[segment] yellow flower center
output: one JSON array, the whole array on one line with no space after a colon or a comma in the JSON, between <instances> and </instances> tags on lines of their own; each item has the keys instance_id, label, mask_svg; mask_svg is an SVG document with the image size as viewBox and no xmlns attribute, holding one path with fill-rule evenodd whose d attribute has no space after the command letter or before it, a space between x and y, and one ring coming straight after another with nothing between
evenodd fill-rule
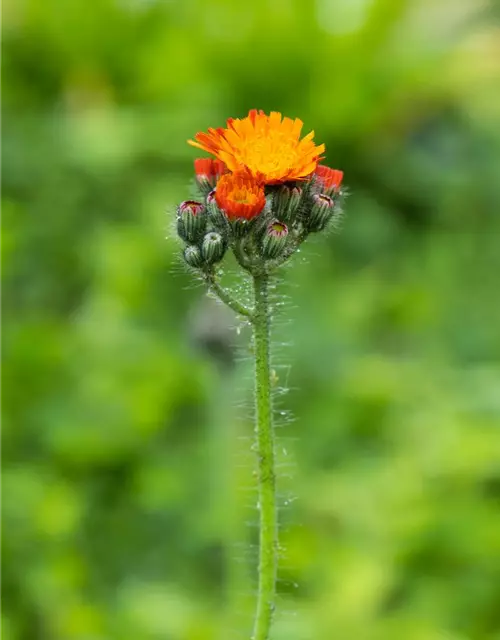
<instances>
[{"instance_id":1,"label":"yellow flower center","mask_svg":"<svg viewBox=\"0 0 500 640\"><path fill-rule=\"evenodd\" d=\"M235 149L234 154L238 163L245 166L254 174L260 173L268 175L280 175L285 172L297 162L297 145L295 140L286 138L280 130L273 130L266 132L262 130L256 132L254 139L244 141L239 149Z\"/></svg>"},{"instance_id":2,"label":"yellow flower center","mask_svg":"<svg viewBox=\"0 0 500 640\"><path fill-rule=\"evenodd\" d=\"M245 190L234 190L229 194L231 198L234 202L241 203L251 203L255 201L255 195Z\"/></svg>"}]
</instances>

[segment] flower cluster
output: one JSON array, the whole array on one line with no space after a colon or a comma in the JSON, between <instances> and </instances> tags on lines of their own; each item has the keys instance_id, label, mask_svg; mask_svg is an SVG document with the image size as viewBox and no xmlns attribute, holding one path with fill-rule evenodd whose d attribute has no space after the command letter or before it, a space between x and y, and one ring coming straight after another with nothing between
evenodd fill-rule
<instances>
[{"instance_id":1,"label":"flower cluster","mask_svg":"<svg viewBox=\"0 0 500 640\"><path fill-rule=\"evenodd\" d=\"M197 135L188 143L211 154L213 158L196 159L194 165L200 200L183 202L177 209L177 232L185 243L184 256L187 265L207 272L222 259L228 247L232 248L237 259L244 268L253 273L272 270L290 257L309 233L323 230L338 216L343 172L319 164L326 146L313 143L314 131L301 138L302 120L293 120L275 112L268 115L261 111L251 110L246 118L228 120L225 128L210 129Z\"/></svg>"}]
</instances>

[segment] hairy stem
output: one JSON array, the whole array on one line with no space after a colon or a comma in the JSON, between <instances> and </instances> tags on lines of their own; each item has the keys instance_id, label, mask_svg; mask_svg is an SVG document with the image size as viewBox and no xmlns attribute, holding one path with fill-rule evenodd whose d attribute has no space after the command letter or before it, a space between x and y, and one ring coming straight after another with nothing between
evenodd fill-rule
<instances>
[{"instance_id":1,"label":"hairy stem","mask_svg":"<svg viewBox=\"0 0 500 640\"><path fill-rule=\"evenodd\" d=\"M277 526L274 437L272 414L270 371L270 316L268 296L268 274L254 275L255 308L253 318L255 357L256 433L258 450L258 479L260 522L257 608L255 618L252 640L268 640L275 603L277 564Z\"/></svg>"},{"instance_id":2,"label":"hairy stem","mask_svg":"<svg viewBox=\"0 0 500 640\"><path fill-rule=\"evenodd\" d=\"M206 277L207 283L210 290L224 303L236 313L249 318L252 317L252 311L240 302L232 297L231 294L218 283L213 273L209 273Z\"/></svg>"}]
</instances>

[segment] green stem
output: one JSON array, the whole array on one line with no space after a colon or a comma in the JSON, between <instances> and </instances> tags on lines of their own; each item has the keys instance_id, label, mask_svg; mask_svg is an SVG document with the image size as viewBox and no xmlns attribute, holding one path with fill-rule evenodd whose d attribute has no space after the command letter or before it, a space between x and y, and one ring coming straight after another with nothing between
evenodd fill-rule
<instances>
[{"instance_id":1,"label":"green stem","mask_svg":"<svg viewBox=\"0 0 500 640\"><path fill-rule=\"evenodd\" d=\"M255 358L256 429L258 452L258 478L260 522L257 608L255 619L252 640L268 640L275 603L277 564L277 517L276 504L274 435L272 417L270 370L270 316L268 296L268 274L254 275L255 308L253 318Z\"/></svg>"},{"instance_id":2,"label":"green stem","mask_svg":"<svg viewBox=\"0 0 500 640\"><path fill-rule=\"evenodd\" d=\"M252 311L231 296L229 292L220 285L216 280L213 274L208 274L206 277L209 288L217 297L237 314L245 316L249 318L252 317Z\"/></svg>"}]
</instances>

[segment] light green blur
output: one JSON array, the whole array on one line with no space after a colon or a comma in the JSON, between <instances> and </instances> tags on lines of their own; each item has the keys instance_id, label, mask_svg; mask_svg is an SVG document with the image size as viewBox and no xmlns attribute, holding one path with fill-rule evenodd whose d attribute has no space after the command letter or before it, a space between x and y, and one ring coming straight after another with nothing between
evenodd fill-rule
<instances>
[{"instance_id":1,"label":"light green blur","mask_svg":"<svg viewBox=\"0 0 500 640\"><path fill-rule=\"evenodd\" d=\"M349 194L340 231L306 243L275 291L274 352L278 432L281 559L273 640L500 640L500 56L497 8L486 0L253 0L6 0L3 4L2 240L3 250L3 640L249 640L255 596L257 520L252 433L252 362L248 355L249 330L209 297L182 265L172 223L176 203L188 198L195 149L185 143L197 133L258 108L300 118L327 150L324 163L344 171ZM230 272L222 280L226 287L235 281Z\"/></svg>"}]
</instances>

